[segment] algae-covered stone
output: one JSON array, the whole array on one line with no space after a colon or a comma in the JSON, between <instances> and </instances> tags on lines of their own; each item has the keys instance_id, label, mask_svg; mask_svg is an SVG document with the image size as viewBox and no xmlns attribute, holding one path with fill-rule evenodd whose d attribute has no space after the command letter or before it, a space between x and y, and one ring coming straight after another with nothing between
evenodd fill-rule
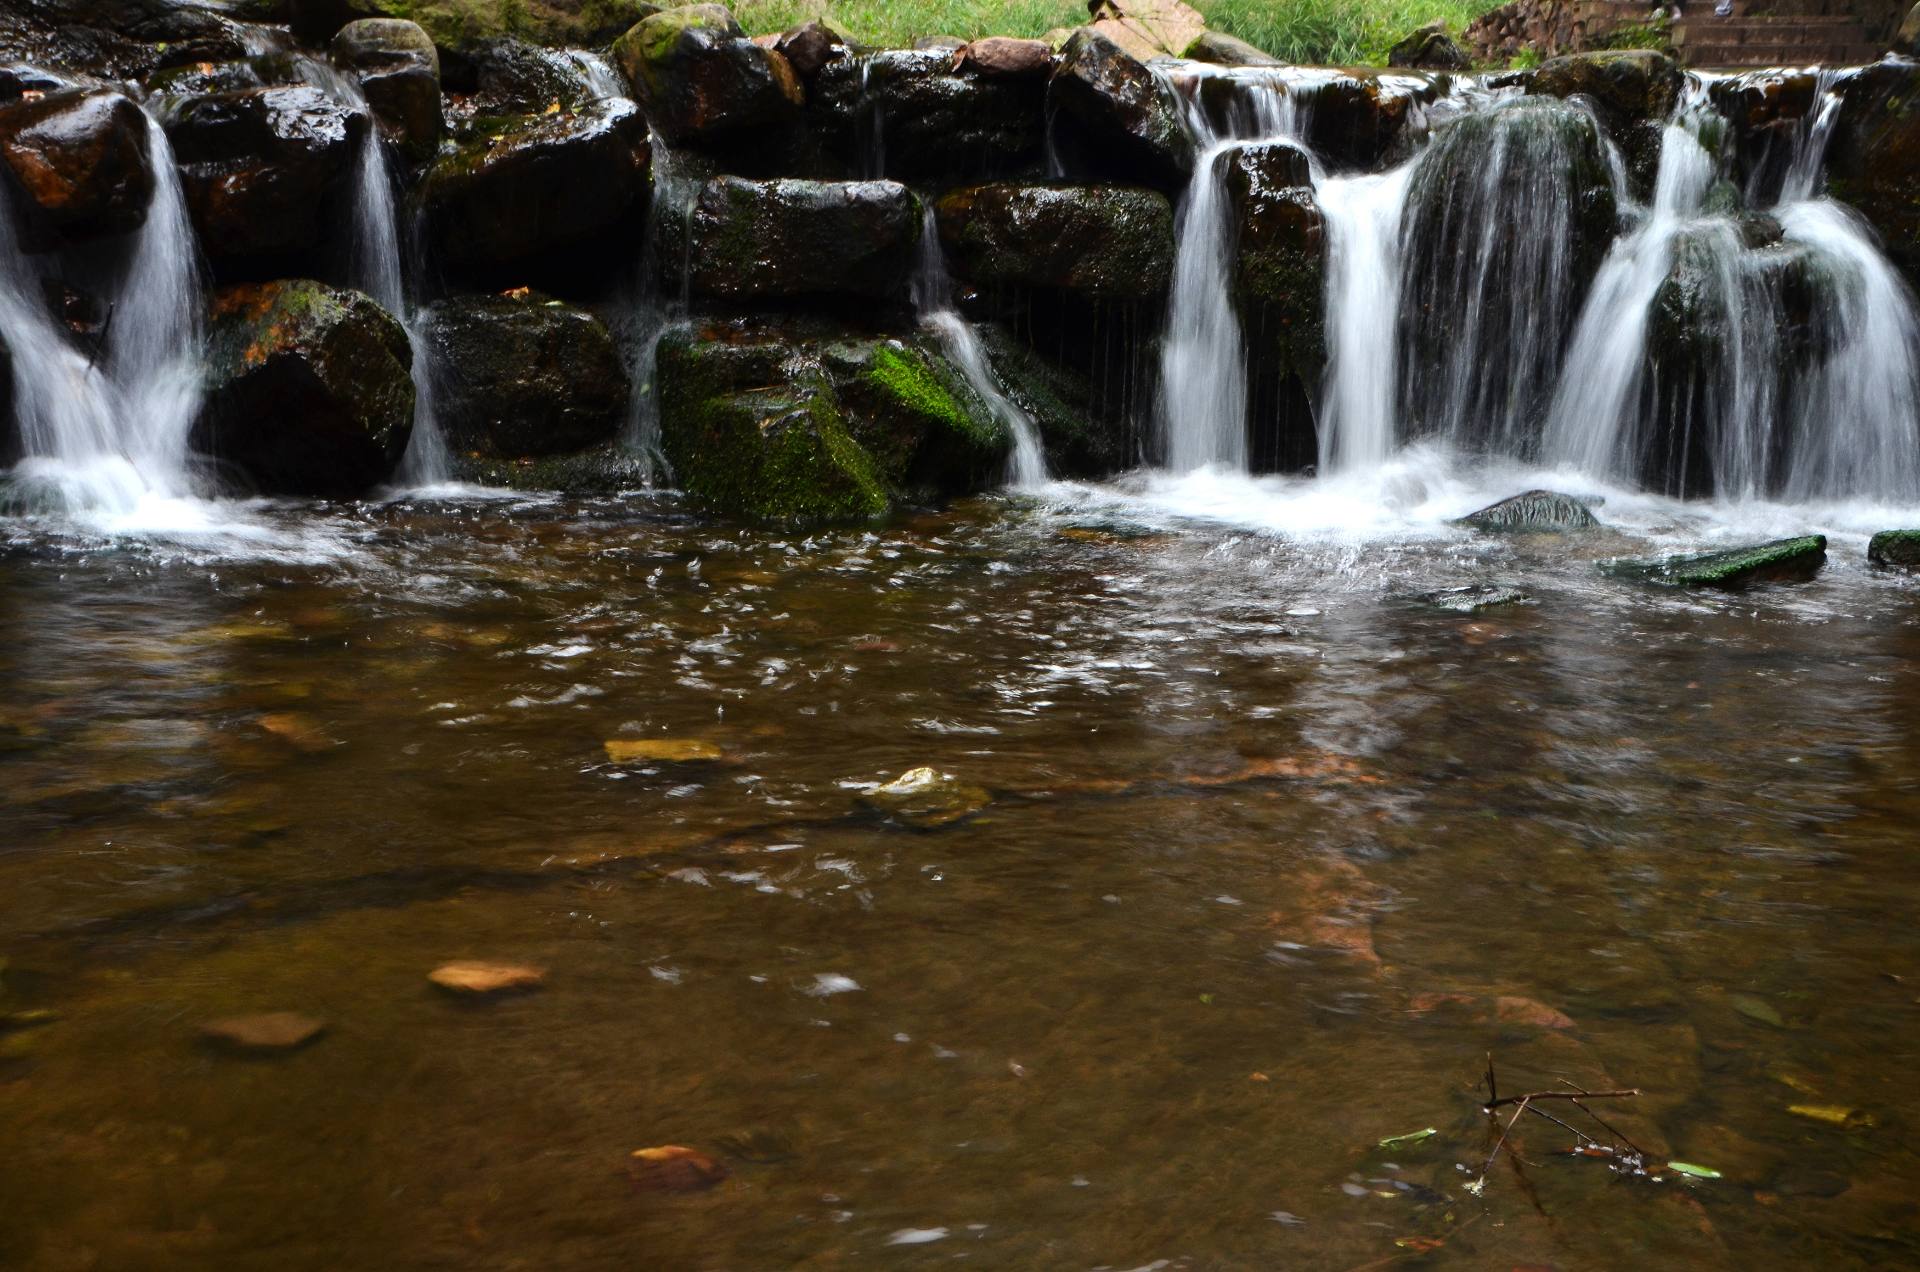
<instances>
[{"instance_id":1,"label":"algae-covered stone","mask_svg":"<svg viewBox=\"0 0 1920 1272\"><path fill-rule=\"evenodd\" d=\"M707 144L750 131L773 127L796 117L805 91L784 55L750 41L726 8L716 4L696 4L657 13L636 24L613 45L614 56L662 137L674 144Z\"/></svg>"},{"instance_id":2,"label":"algae-covered stone","mask_svg":"<svg viewBox=\"0 0 1920 1272\"><path fill-rule=\"evenodd\" d=\"M461 452L496 459L535 457L580 450L611 440L625 420L630 387L625 365L605 325L589 312L522 288L502 295L454 298L432 306L424 334L434 352L436 417L450 445Z\"/></svg>"},{"instance_id":3,"label":"algae-covered stone","mask_svg":"<svg viewBox=\"0 0 1920 1272\"><path fill-rule=\"evenodd\" d=\"M22 214L24 243L30 251L65 246L99 236L125 233L142 224L154 186L154 174L149 163L147 121L139 106L122 93L103 89L72 89L0 105L0 165L18 196L13 201Z\"/></svg>"},{"instance_id":4,"label":"algae-covered stone","mask_svg":"<svg viewBox=\"0 0 1920 1272\"><path fill-rule=\"evenodd\" d=\"M1095 167L1121 177L1136 176L1164 189L1183 186L1194 162L1193 143L1167 90L1146 66L1105 35L1084 27L1068 39L1049 85L1048 106L1078 132L1078 158Z\"/></svg>"},{"instance_id":5,"label":"algae-covered stone","mask_svg":"<svg viewBox=\"0 0 1920 1272\"><path fill-rule=\"evenodd\" d=\"M1317 377L1325 359L1324 304L1327 245L1325 219L1312 189L1309 158L1299 147L1277 142L1245 145L1221 156L1236 232L1234 291L1253 356L1275 362L1287 372L1313 379Z\"/></svg>"},{"instance_id":6,"label":"algae-covered stone","mask_svg":"<svg viewBox=\"0 0 1920 1272\"><path fill-rule=\"evenodd\" d=\"M1907 529L1877 532L1870 541L1868 551L1869 560L1876 565L1913 571L1920 570L1920 530Z\"/></svg>"},{"instance_id":7,"label":"algae-covered stone","mask_svg":"<svg viewBox=\"0 0 1920 1272\"><path fill-rule=\"evenodd\" d=\"M1050 472L1058 476L1093 478L1108 476L1138 463L1137 442L1130 419L1113 404L1103 402L1087 378L1038 354L1030 345L999 324L986 324L975 329L1002 392L1036 424Z\"/></svg>"},{"instance_id":8,"label":"algae-covered stone","mask_svg":"<svg viewBox=\"0 0 1920 1272\"><path fill-rule=\"evenodd\" d=\"M414 401L409 340L400 323L364 294L311 281L287 280L229 287L216 295L211 310L206 365L207 393L191 435L192 449L211 460L218 473L258 492L346 497L360 494L387 478L405 451L411 431Z\"/></svg>"},{"instance_id":9,"label":"algae-covered stone","mask_svg":"<svg viewBox=\"0 0 1920 1272\"><path fill-rule=\"evenodd\" d=\"M496 132L461 146L442 158L430 172L420 192L430 235L449 268L481 277L494 278L514 264L603 243L610 248L622 230L639 232L651 193L650 150L646 119L630 100L611 98L549 115L530 115L502 122Z\"/></svg>"},{"instance_id":10,"label":"algae-covered stone","mask_svg":"<svg viewBox=\"0 0 1920 1272\"><path fill-rule=\"evenodd\" d=\"M893 820L918 829L934 829L970 817L991 803L992 795L983 788L966 783L950 774L925 766L912 769L862 794L860 801Z\"/></svg>"},{"instance_id":11,"label":"algae-covered stone","mask_svg":"<svg viewBox=\"0 0 1920 1272\"><path fill-rule=\"evenodd\" d=\"M1449 35L1444 22L1435 21L1420 28L1392 46L1388 53L1387 66L1394 67L1434 69L1449 71L1467 70L1471 59Z\"/></svg>"},{"instance_id":12,"label":"algae-covered stone","mask_svg":"<svg viewBox=\"0 0 1920 1272\"><path fill-rule=\"evenodd\" d=\"M1653 50L1627 50L1577 54L1551 59L1538 68L1527 81L1527 93L1568 99L1578 96L1593 103L1616 145L1621 148L1636 189L1650 194L1657 169L1664 125L1680 95L1685 75L1673 59Z\"/></svg>"},{"instance_id":13,"label":"algae-covered stone","mask_svg":"<svg viewBox=\"0 0 1920 1272\"><path fill-rule=\"evenodd\" d=\"M1546 490L1533 490L1498 502L1461 518L1463 524L1480 530L1535 533L1560 533L1594 528L1599 524L1585 504L1569 496Z\"/></svg>"},{"instance_id":14,"label":"algae-covered stone","mask_svg":"<svg viewBox=\"0 0 1920 1272\"><path fill-rule=\"evenodd\" d=\"M1165 196L1154 190L1112 185L1062 184L1033 185L1004 183L960 189L941 198L936 209L939 237L956 271L978 285L994 287L1040 287L1079 293L1094 299L1134 301L1163 296L1171 280L1174 249L1172 207Z\"/></svg>"},{"instance_id":15,"label":"algae-covered stone","mask_svg":"<svg viewBox=\"0 0 1920 1272\"><path fill-rule=\"evenodd\" d=\"M741 350L679 330L662 337L657 355L662 445L680 487L715 511L765 523L807 525L853 522L878 516L890 507L890 498L872 457L853 437L828 379L817 363L795 362L786 346Z\"/></svg>"},{"instance_id":16,"label":"algae-covered stone","mask_svg":"<svg viewBox=\"0 0 1920 1272\"><path fill-rule=\"evenodd\" d=\"M854 335L841 331L791 332L753 322L699 331L677 330L663 338L658 354L662 445L680 484L716 510L761 521L803 525L860 520L886 510L899 499L960 493L989 485L1001 469L1010 443L1004 428L933 349L915 340Z\"/></svg>"},{"instance_id":17,"label":"algae-covered stone","mask_svg":"<svg viewBox=\"0 0 1920 1272\"><path fill-rule=\"evenodd\" d=\"M1812 535L1702 554L1679 556L1653 561L1615 561L1602 566L1612 576L1674 586L1737 589L1756 583L1805 581L1817 574L1825 562L1827 541L1824 536Z\"/></svg>"},{"instance_id":18,"label":"algae-covered stone","mask_svg":"<svg viewBox=\"0 0 1920 1272\"><path fill-rule=\"evenodd\" d=\"M921 225L918 200L904 186L892 181L822 182L793 179L754 181L728 175L704 184L688 217L687 269L690 288L698 294L728 298L852 295L879 298L904 296L914 264Z\"/></svg>"}]
</instances>

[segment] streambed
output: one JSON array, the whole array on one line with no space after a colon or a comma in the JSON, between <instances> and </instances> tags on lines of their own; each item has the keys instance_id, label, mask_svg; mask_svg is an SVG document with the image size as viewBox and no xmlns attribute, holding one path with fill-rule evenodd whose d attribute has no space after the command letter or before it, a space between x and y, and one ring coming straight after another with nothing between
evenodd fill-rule
<instances>
[{"instance_id":1,"label":"streambed","mask_svg":"<svg viewBox=\"0 0 1920 1272\"><path fill-rule=\"evenodd\" d=\"M0 1036L0 1264L29 1269L687 1267L1353 1267L1431 1249L1435 1266L1894 1266L1914 1262L1911 1048L1920 993L1913 827L1920 822L1920 592L1864 562L1876 510L1713 508L1616 495L1601 510L1619 528L1581 539L1471 537L1444 524L1487 493L1402 473L1367 491L1200 475L973 501L873 528L784 536L696 520L668 496L584 502L454 495L364 506L225 505L220 533L104 539L41 523L7 522L0 582L0 943L9 1031ZM1621 1181L1541 1124L1470 1194L1492 1142L1474 1089L1491 1051L1510 1090L1569 1080L1643 1088L1636 1108L1608 1114L1653 1151L1720 1170L1719 1181ZM1601 578L1595 560L1809 528L1831 534L1831 561L1815 582L1731 595L1659 591ZM284 1009L324 1019L329 1031L294 1054L235 1058L199 1041L207 1020ZM921 765L988 796L973 816L926 829L862 797ZM455 1002L425 977L462 957L542 967L540 990L491 1002ZM710 1153L730 1177L697 1194L636 1188L628 1154L668 1143ZM609 763L610 739L701 741L720 761ZM1523 602L1468 609L1492 589Z\"/></svg>"}]
</instances>

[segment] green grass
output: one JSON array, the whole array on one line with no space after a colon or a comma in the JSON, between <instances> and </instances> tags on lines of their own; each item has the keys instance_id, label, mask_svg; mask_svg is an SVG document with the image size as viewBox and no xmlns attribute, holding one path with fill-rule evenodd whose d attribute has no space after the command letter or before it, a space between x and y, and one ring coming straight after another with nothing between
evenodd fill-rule
<instances>
[{"instance_id":1,"label":"green grass","mask_svg":"<svg viewBox=\"0 0 1920 1272\"><path fill-rule=\"evenodd\" d=\"M1245 40L1288 62L1336 64L1382 64L1388 48L1416 28L1439 19L1456 33L1496 0L1189 0L1206 18L1210 28ZM737 0L733 11L751 34L777 32L819 16L848 36L875 46L903 47L924 36L947 35L970 39L988 35L1040 37L1055 29L1079 25L1088 19L1083 0Z\"/></svg>"}]
</instances>

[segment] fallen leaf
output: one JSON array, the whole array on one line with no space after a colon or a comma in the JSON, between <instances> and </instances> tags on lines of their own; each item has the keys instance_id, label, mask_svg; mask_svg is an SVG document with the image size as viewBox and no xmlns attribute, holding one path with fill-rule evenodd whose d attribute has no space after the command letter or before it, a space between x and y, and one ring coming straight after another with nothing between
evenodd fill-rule
<instances>
[{"instance_id":1,"label":"fallen leaf","mask_svg":"<svg viewBox=\"0 0 1920 1272\"><path fill-rule=\"evenodd\" d=\"M665 1145L635 1150L629 1157L628 1174L636 1188L647 1191L682 1193L708 1190L726 1179L730 1172L723 1164L693 1149L677 1145Z\"/></svg>"},{"instance_id":2,"label":"fallen leaf","mask_svg":"<svg viewBox=\"0 0 1920 1272\"><path fill-rule=\"evenodd\" d=\"M1696 1164L1679 1161L1669 1161L1667 1165L1669 1169L1678 1173L1696 1178L1710 1180L1723 1178L1721 1172L1712 1168Z\"/></svg>"},{"instance_id":3,"label":"fallen leaf","mask_svg":"<svg viewBox=\"0 0 1920 1272\"><path fill-rule=\"evenodd\" d=\"M1755 996L1744 994L1735 994L1730 996L1728 1001L1737 1013L1749 1019L1777 1028L1786 1028L1785 1022L1777 1010L1765 1001Z\"/></svg>"},{"instance_id":4,"label":"fallen leaf","mask_svg":"<svg viewBox=\"0 0 1920 1272\"><path fill-rule=\"evenodd\" d=\"M528 966L470 960L462 960L443 965L430 973L428 979L437 986L455 994L468 995L485 995L538 988L544 980L544 970Z\"/></svg>"},{"instance_id":5,"label":"fallen leaf","mask_svg":"<svg viewBox=\"0 0 1920 1272\"><path fill-rule=\"evenodd\" d=\"M1385 1138L1378 1141L1377 1146L1381 1148L1391 1148L1418 1142L1434 1136L1438 1133L1436 1128L1429 1127L1418 1131Z\"/></svg>"},{"instance_id":6,"label":"fallen leaf","mask_svg":"<svg viewBox=\"0 0 1920 1272\"><path fill-rule=\"evenodd\" d=\"M1820 1104L1797 1104L1789 1106L1788 1110L1791 1114L1830 1125L1851 1129L1861 1129L1873 1126L1876 1120L1870 1115L1844 1106Z\"/></svg>"}]
</instances>

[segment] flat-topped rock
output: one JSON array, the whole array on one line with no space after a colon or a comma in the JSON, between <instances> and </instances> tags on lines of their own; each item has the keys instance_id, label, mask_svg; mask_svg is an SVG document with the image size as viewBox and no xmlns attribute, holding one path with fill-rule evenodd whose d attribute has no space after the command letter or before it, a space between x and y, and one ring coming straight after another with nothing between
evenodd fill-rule
<instances>
[{"instance_id":1,"label":"flat-topped rock","mask_svg":"<svg viewBox=\"0 0 1920 1272\"><path fill-rule=\"evenodd\" d=\"M1824 536L1812 535L1706 553L1671 557L1653 561L1615 561L1601 567L1609 575L1652 583L1683 587L1706 587L1735 590L1757 583L1805 581L1815 576L1825 563L1827 542Z\"/></svg>"},{"instance_id":2,"label":"flat-topped rock","mask_svg":"<svg viewBox=\"0 0 1920 1272\"><path fill-rule=\"evenodd\" d=\"M428 980L436 986L458 996L488 996L536 989L544 983L545 974L542 969L524 965L475 960L459 960L442 965L429 973Z\"/></svg>"},{"instance_id":3,"label":"flat-topped rock","mask_svg":"<svg viewBox=\"0 0 1920 1272\"><path fill-rule=\"evenodd\" d=\"M1875 534L1870 541L1868 549L1869 560L1876 565L1913 571L1920 570L1920 529L1882 531Z\"/></svg>"},{"instance_id":4,"label":"flat-topped rock","mask_svg":"<svg viewBox=\"0 0 1920 1272\"><path fill-rule=\"evenodd\" d=\"M299 1049L317 1040L327 1029L326 1022L292 1010L220 1019L203 1024L200 1031L202 1038L214 1046L237 1053L264 1054L284 1053Z\"/></svg>"}]
</instances>

